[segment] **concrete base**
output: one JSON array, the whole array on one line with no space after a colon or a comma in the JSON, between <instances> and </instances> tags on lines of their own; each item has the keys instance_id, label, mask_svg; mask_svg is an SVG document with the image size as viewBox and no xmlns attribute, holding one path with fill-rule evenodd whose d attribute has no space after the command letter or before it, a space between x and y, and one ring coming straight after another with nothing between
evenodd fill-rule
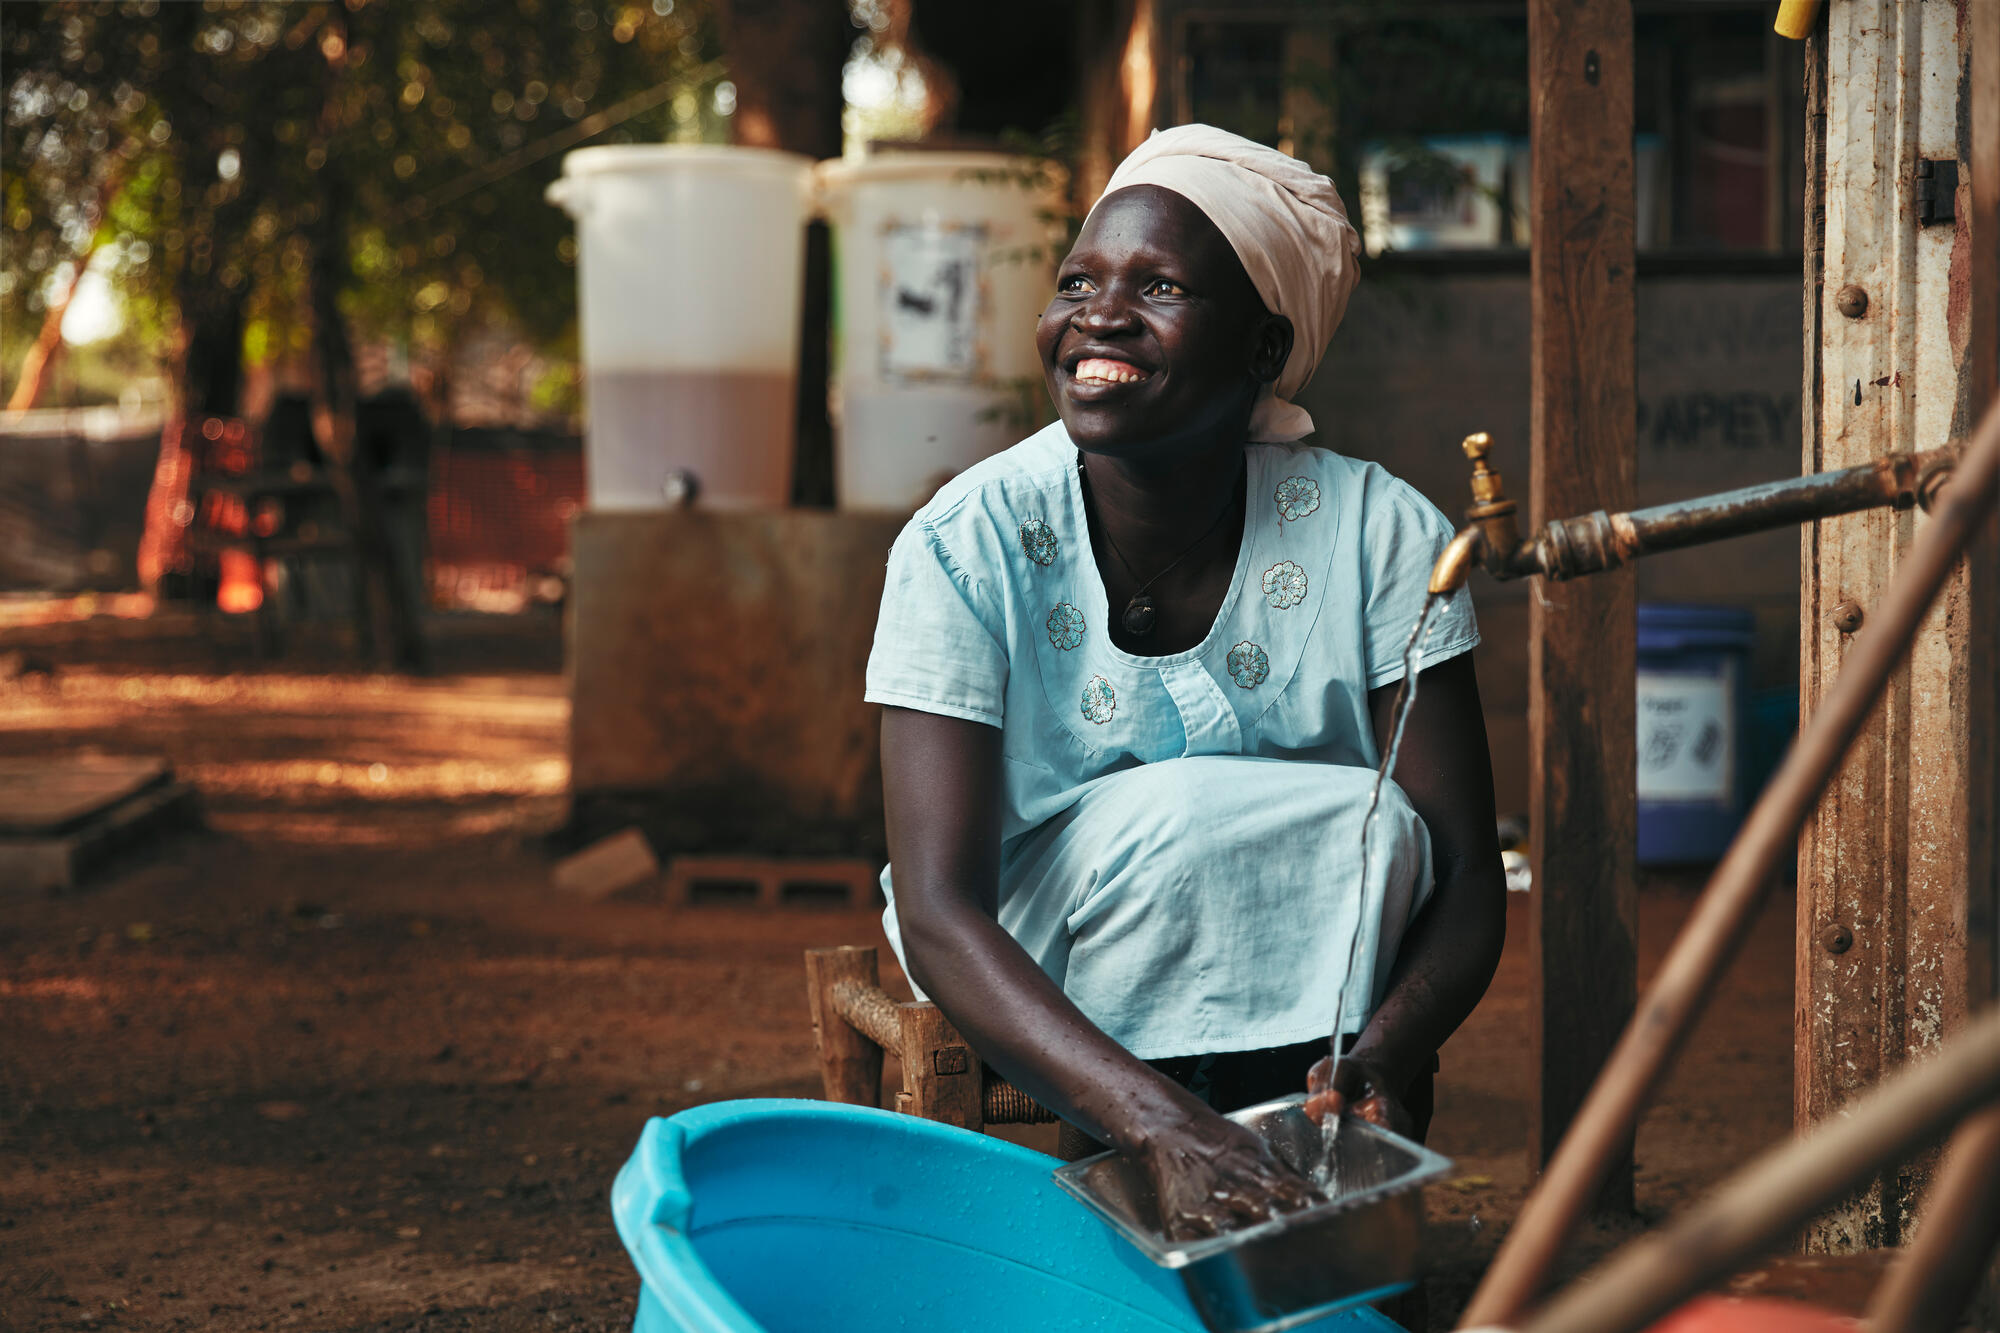
<instances>
[{"instance_id":1,"label":"concrete base","mask_svg":"<svg viewBox=\"0 0 2000 1333\"><path fill-rule=\"evenodd\" d=\"M568 654L572 699L572 837L583 842L637 824L662 859L691 852L884 859L877 708L862 701L864 669L876 622L888 552L903 519L816 511L721 513L692 510L656 513L584 513L572 525L574 572Z\"/></svg>"}]
</instances>

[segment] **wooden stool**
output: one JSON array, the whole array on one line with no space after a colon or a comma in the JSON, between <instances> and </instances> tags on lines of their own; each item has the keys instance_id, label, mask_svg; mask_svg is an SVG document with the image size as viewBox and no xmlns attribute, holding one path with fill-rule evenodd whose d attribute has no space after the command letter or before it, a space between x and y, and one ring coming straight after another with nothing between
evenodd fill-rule
<instances>
[{"instance_id":1,"label":"wooden stool","mask_svg":"<svg viewBox=\"0 0 2000 1333\"><path fill-rule=\"evenodd\" d=\"M903 1088L895 1097L896 1111L982 1133L987 1125L1053 1123L1058 1118L984 1065L939 1010L928 1002L898 1003L880 988L876 948L846 946L805 951L805 961L814 1031L826 1099L838 1103L879 1106L884 1050L895 1050L902 1064Z\"/></svg>"}]
</instances>

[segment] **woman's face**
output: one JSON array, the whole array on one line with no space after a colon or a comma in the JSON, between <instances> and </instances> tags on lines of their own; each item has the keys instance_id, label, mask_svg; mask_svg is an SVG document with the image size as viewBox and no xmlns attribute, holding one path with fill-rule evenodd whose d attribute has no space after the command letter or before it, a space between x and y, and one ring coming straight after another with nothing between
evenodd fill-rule
<instances>
[{"instance_id":1,"label":"woman's face","mask_svg":"<svg viewBox=\"0 0 2000 1333\"><path fill-rule=\"evenodd\" d=\"M1261 383L1275 379L1290 352L1291 322L1268 313L1228 241L1207 217L1184 197L1158 186L1134 186L1106 197L1096 208L1057 274L1057 292L1038 323L1037 342L1050 395L1072 440L1085 451L1117 454L1207 442L1229 433L1238 444Z\"/></svg>"}]
</instances>

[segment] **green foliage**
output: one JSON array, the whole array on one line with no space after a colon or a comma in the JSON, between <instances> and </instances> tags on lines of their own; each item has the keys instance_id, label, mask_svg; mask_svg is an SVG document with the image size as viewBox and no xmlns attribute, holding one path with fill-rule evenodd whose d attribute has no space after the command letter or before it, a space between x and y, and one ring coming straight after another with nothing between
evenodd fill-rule
<instances>
[{"instance_id":1,"label":"green foliage","mask_svg":"<svg viewBox=\"0 0 2000 1333\"><path fill-rule=\"evenodd\" d=\"M261 360L303 348L310 230L331 186L343 190L353 280L340 303L360 333L407 338L418 347L447 345L465 323L502 316L552 348L574 339L574 245L568 220L541 198L567 147L601 143L725 139L729 104L711 0L616 0L577 4L532 0L347 0L345 5L237 0L10 3L0 7L4 129L0 129L0 311L9 370L39 323L49 277L85 247L105 181L120 186L105 218L112 277L126 303L127 337L164 356L185 284L218 284L243 300L246 353Z\"/></svg>"}]
</instances>

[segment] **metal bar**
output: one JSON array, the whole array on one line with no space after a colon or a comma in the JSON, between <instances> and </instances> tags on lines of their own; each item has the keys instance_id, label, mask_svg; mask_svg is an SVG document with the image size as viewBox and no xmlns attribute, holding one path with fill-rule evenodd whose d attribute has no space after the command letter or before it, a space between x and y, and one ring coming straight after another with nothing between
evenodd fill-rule
<instances>
[{"instance_id":1,"label":"metal bar","mask_svg":"<svg viewBox=\"0 0 2000 1333\"><path fill-rule=\"evenodd\" d=\"M1666 1228L1628 1245L1519 1326L1521 1333L1636 1333L1727 1274L1793 1236L1800 1224L1865 1178L1930 1145L1969 1112L2000 1094L2000 1011L1990 1011L1931 1058L1900 1073L1812 1133L1766 1152Z\"/></svg>"},{"instance_id":2,"label":"metal bar","mask_svg":"<svg viewBox=\"0 0 2000 1333\"><path fill-rule=\"evenodd\" d=\"M1632 1135L1639 1113L1687 1035L1759 908L1776 870L1793 851L1798 828L1814 807L1908 650L1930 606L1989 516L2000 490L2000 404L1988 410L1922 531L1884 593L1870 634L1859 636L1842 671L1753 809L1663 962L1660 971L1467 1308L1460 1327L1509 1323L1539 1293L1555 1260Z\"/></svg>"}]
</instances>

